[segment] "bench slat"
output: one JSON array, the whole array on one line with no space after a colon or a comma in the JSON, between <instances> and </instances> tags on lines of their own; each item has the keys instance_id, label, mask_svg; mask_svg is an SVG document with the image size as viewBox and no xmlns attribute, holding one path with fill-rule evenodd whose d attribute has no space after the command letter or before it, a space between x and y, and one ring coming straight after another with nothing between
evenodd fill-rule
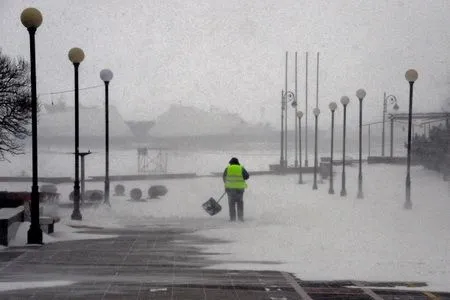
<instances>
[{"instance_id":1,"label":"bench slat","mask_svg":"<svg viewBox=\"0 0 450 300\"><path fill-rule=\"evenodd\" d=\"M0 244L4 246L8 246L8 243L12 234L9 230L13 228L11 225L17 222L24 222L24 206L19 206L15 208L0 208Z\"/></svg>"},{"instance_id":2,"label":"bench slat","mask_svg":"<svg viewBox=\"0 0 450 300\"><path fill-rule=\"evenodd\" d=\"M8 219L24 211L24 206L17 206L19 207L11 208L1 208L0 211L0 219Z\"/></svg>"},{"instance_id":3,"label":"bench slat","mask_svg":"<svg viewBox=\"0 0 450 300\"><path fill-rule=\"evenodd\" d=\"M39 223L42 225L46 225L55 223L55 219L54 221L53 217L49 217L41 216L39 219Z\"/></svg>"}]
</instances>

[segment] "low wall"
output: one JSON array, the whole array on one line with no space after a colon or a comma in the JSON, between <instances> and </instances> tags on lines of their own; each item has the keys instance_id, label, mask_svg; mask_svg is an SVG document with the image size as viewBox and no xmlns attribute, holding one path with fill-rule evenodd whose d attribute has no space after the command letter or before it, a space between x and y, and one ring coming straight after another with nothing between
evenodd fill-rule
<instances>
[{"instance_id":1,"label":"low wall","mask_svg":"<svg viewBox=\"0 0 450 300\"><path fill-rule=\"evenodd\" d=\"M406 164L407 162L407 157L397 157L369 156L367 160L368 163L371 164L383 163L388 164ZM411 164L414 165L418 165L421 163L416 159L411 158Z\"/></svg>"}]
</instances>

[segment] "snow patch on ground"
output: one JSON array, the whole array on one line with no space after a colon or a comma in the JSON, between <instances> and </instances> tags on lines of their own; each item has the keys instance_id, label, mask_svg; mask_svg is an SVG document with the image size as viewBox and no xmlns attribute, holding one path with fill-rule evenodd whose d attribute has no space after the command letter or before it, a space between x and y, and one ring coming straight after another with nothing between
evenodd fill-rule
<instances>
[{"instance_id":1,"label":"snow patch on ground","mask_svg":"<svg viewBox=\"0 0 450 300\"><path fill-rule=\"evenodd\" d=\"M75 283L77 282L69 281L65 281L62 280L58 281L43 281L21 282L0 282L0 291L20 290L24 289L35 288L43 288L70 285Z\"/></svg>"}]
</instances>

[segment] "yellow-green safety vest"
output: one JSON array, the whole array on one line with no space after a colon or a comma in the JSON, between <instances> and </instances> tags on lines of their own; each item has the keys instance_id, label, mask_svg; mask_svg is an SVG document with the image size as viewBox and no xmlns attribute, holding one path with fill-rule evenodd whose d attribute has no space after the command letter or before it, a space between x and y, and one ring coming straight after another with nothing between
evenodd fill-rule
<instances>
[{"instance_id":1,"label":"yellow-green safety vest","mask_svg":"<svg viewBox=\"0 0 450 300\"><path fill-rule=\"evenodd\" d=\"M236 189L243 189L247 188L247 185L243 177L243 167L240 165L229 165L227 168L225 179L225 188Z\"/></svg>"}]
</instances>

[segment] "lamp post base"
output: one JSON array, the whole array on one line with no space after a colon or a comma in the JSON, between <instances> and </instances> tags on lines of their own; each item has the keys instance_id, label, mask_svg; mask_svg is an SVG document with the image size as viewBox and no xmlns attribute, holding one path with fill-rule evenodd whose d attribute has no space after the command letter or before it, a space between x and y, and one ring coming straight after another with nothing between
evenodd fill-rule
<instances>
[{"instance_id":1,"label":"lamp post base","mask_svg":"<svg viewBox=\"0 0 450 300\"><path fill-rule=\"evenodd\" d=\"M82 220L82 216L79 210L77 211L78 210L74 210L71 216L71 219L74 220Z\"/></svg>"},{"instance_id":2,"label":"lamp post base","mask_svg":"<svg viewBox=\"0 0 450 300\"><path fill-rule=\"evenodd\" d=\"M406 198L405 203L403 207L406 209L412 209L411 194L411 177L409 173L409 162L408 165L408 170L406 174L406 191L405 189L406 194Z\"/></svg>"},{"instance_id":3,"label":"lamp post base","mask_svg":"<svg viewBox=\"0 0 450 300\"><path fill-rule=\"evenodd\" d=\"M362 174L360 170L360 173L358 177L358 190L357 197L358 199L362 199L364 198L362 188L362 184L363 186L362 181L363 181L362 177Z\"/></svg>"},{"instance_id":4,"label":"lamp post base","mask_svg":"<svg viewBox=\"0 0 450 300\"><path fill-rule=\"evenodd\" d=\"M110 206L111 206L109 198L110 198L109 192L110 190L110 184L109 180L105 180L105 184L104 199L104 204L106 204Z\"/></svg>"},{"instance_id":5,"label":"lamp post base","mask_svg":"<svg viewBox=\"0 0 450 300\"><path fill-rule=\"evenodd\" d=\"M78 178L75 179L74 188L74 203L73 211L71 217L72 220L82 220L82 216L80 210L80 183L78 179Z\"/></svg>"},{"instance_id":6,"label":"lamp post base","mask_svg":"<svg viewBox=\"0 0 450 300\"><path fill-rule=\"evenodd\" d=\"M342 182L341 187L340 196L343 197L347 196L346 185L346 181L345 164L345 157L344 155L343 163L342 178Z\"/></svg>"},{"instance_id":7,"label":"lamp post base","mask_svg":"<svg viewBox=\"0 0 450 300\"><path fill-rule=\"evenodd\" d=\"M41 229L39 225L37 226L31 224L29 229L27 233L27 243L30 244L43 244L43 234Z\"/></svg>"},{"instance_id":8,"label":"lamp post base","mask_svg":"<svg viewBox=\"0 0 450 300\"><path fill-rule=\"evenodd\" d=\"M330 188L328 192L330 194L334 194L335 193L333 188Z\"/></svg>"},{"instance_id":9,"label":"lamp post base","mask_svg":"<svg viewBox=\"0 0 450 300\"><path fill-rule=\"evenodd\" d=\"M317 184L315 181L313 185L313 190L317 190L318 189Z\"/></svg>"},{"instance_id":10,"label":"lamp post base","mask_svg":"<svg viewBox=\"0 0 450 300\"><path fill-rule=\"evenodd\" d=\"M409 169L408 171L406 181L406 199L404 204L404 208L407 209L412 209L411 192L411 182L410 178Z\"/></svg>"},{"instance_id":11,"label":"lamp post base","mask_svg":"<svg viewBox=\"0 0 450 300\"><path fill-rule=\"evenodd\" d=\"M407 210L412 209L412 202L410 201L406 201L404 204L404 209L409 209Z\"/></svg>"}]
</instances>

